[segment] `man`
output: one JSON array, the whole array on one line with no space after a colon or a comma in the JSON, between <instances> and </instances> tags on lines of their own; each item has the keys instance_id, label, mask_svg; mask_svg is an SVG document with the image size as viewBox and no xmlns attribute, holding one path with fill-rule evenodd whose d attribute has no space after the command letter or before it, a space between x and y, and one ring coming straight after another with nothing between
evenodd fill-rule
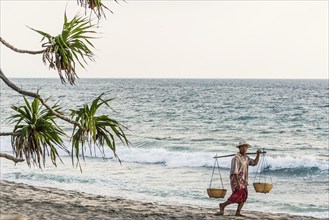
<instances>
[{"instance_id":1,"label":"man","mask_svg":"<svg viewBox=\"0 0 329 220\"><path fill-rule=\"evenodd\" d=\"M235 216L244 216L241 214L241 210L248 197L248 192L247 188L248 182L248 169L249 165L254 166L258 165L259 157L261 151L257 149L257 156L253 161L250 157L246 155L247 151L250 146L245 140L241 140L238 145L239 151L233 158L231 164L230 181L232 190L232 194L225 203L219 203L220 210L219 215L223 215L225 207L230 204L234 203L238 204L237 210Z\"/></svg>"}]
</instances>

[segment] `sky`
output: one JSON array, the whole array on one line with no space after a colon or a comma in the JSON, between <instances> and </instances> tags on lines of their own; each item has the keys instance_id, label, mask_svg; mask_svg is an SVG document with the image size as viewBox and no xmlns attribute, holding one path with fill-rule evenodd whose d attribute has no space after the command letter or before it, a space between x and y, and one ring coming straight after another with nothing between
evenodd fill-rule
<instances>
[{"instance_id":1,"label":"sky","mask_svg":"<svg viewBox=\"0 0 329 220\"><path fill-rule=\"evenodd\" d=\"M328 0L281 1L283 0L230 1L212 0L214 1L134 0L119 1L120 4L103 0L104 4L112 10L113 14L107 12L107 19L102 19L99 23L97 38L93 42L96 48L92 51L96 54L94 62L89 62L86 69L77 68L77 73L80 78L223 78L237 78L328 79ZM0 36L19 49L34 50L41 50L41 36L30 30L27 26L44 31L53 35L59 34L62 28L64 12L66 7L68 17L72 18L76 13L84 14L84 9L78 6L76 0L64 1L66 0L30 1L0 0L1 21ZM49 69L42 63L41 55L18 54L1 45L0 50L0 63L2 71L9 77L58 77L57 72Z\"/></svg>"}]
</instances>

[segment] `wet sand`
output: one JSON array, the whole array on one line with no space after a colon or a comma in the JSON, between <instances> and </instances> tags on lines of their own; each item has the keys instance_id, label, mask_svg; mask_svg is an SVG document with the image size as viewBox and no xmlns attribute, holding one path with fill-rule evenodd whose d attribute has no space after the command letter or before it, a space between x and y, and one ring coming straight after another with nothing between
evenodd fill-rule
<instances>
[{"instance_id":1,"label":"wet sand","mask_svg":"<svg viewBox=\"0 0 329 220\"><path fill-rule=\"evenodd\" d=\"M33 220L46 219L44 220L59 219L63 220L70 219L163 219L263 219L271 219L275 220L292 219L319 219L317 218L302 216L295 216L282 213L278 214L244 211L245 217L234 217L235 210L225 210L225 216L217 216L218 210L214 209L188 207L186 206L162 205L155 203L130 200L119 198L100 196L54 188L38 187L23 184L0 180L0 220L19 219L28 219Z\"/></svg>"}]
</instances>

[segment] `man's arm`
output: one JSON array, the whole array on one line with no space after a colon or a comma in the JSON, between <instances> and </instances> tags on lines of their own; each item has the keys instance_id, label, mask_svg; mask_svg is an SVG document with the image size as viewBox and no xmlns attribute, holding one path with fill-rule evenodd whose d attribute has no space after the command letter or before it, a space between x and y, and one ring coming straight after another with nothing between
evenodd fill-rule
<instances>
[{"instance_id":1,"label":"man's arm","mask_svg":"<svg viewBox=\"0 0 329 220\"><path fill-rule=\"evenodd\" d=\"M234 177L232 178L235 178L237 185L237 189L240 190L240 184L238 176L238 174L233 174Z\"/></svg>"},{"instance_id":2,"label":"man's arm","mask_svg":"<svg viewBox=\"0 0 329 220\"><path fill-rule=\"evenodd\" d=\"M254 160L253 166L256 166L258 164L261 151L261 150L258 149L256 153L257 153L257 155L255 159Z\"/></svg>"}]
</instances>

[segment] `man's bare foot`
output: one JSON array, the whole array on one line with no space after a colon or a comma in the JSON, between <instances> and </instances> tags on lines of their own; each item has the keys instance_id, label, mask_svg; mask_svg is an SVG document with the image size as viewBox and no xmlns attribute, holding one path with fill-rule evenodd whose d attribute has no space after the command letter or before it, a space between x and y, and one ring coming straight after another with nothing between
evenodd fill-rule
<instances>
[{"instance_id":1,"label":"man's bare foot","mask_svg":"<svg viewBox=\"0 0 329 220\"><path fill-rule=\"evenodd\" d=\"M240 214L242 213L236 213L235 216L245 217L247 216Z\"/></svg>"},{"instance_id":2,"label":"man's bare foot","mask_svg":"<svg viewBox=\"0 0 329 220\"><path fill-rule=\"evenodd\" d=\"M225 206L221 203L219 204L220 212L219 211L218 215L224 215L224 210Z\"/></svg>"}]
</instances>

